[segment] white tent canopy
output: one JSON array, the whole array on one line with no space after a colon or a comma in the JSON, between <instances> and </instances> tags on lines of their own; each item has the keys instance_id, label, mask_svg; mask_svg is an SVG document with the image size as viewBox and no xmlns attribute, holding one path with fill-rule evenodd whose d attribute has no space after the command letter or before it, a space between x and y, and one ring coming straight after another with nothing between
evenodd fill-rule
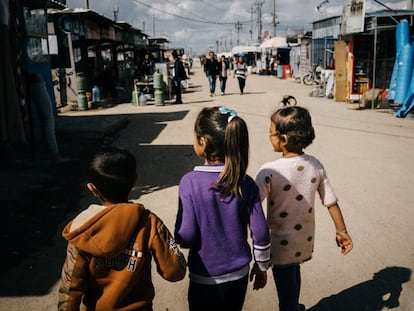
<instances>
[{"instance_id":1,"label":"white tent canopy","mask_svg":"<svg viewBox=\"0 0 414 311\"><path fill-rule=\"evenodd\" d=\"M260 53L261 51L260 47L258 46L236 46L232 48L231 53L233 55L241 54L246 53L252 52L255 53Z\"/></svg>"},{"instance_id":2,"label":"white tent canopy","mask_svg":"<svg viewBox=\"0 0 414 311\"><path fill-rule=\"evenodd\" d=\"M260 48L272 48L285 47L287 46L287 42L285 37L274 37L264 41L260 46Z\"/></svg>"}]
</instances>

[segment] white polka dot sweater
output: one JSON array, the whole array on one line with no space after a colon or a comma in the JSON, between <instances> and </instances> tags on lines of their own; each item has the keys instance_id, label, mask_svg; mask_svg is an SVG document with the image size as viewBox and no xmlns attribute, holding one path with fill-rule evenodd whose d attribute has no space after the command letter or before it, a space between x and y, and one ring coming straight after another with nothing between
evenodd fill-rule
<instances>
[{"instance_id":1,"label":"white polka dot sweater","mask_svg":"<svg viewBox=\"0 0 414 311\"><path fill-rule=\"evenodd\" d=\"M337 198L330 183L323 166L315 157L305 154L300 156L283 158L263 164L255 178L260 190L261 200L267 199L267 218L271 235L271 264L275 266L285 266L300 263L311 259L314 246L315 224L314 202L317 191L323 204L329 206L336 202Z\"/></svg>"}]
</instances>

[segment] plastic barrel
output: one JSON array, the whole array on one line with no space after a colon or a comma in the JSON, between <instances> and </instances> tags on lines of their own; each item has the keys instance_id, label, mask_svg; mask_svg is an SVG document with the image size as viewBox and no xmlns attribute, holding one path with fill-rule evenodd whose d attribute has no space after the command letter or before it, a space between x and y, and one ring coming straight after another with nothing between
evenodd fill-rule
<instances>
[{"instance_id":1,"label":"plastic barrel","mask_svg":"<svg viewBox=\"0 0 414 311\"><path fill-rule=\"evenodd\" d=\"M411 44L406 44L401 47L400 55L398 63L398 82L395 88L395 95L394 102L397 104L403 104L409 90L411 78L413 67L413 60L414 46Z\"/></svg>"},{"instance_id":2,"label":"plastic barrel","mask_svg":"<svg viewBox=\"0 0 414 311\"><path fill-rule=\"evenodd\" d=\"M99 102L100 100L100 92L99 87L95 85L92 89L92 101L95 102Z\"/></svg>"},{"instance_id":3,"label":"plastic barrel","mask_svg":"<svg viewBox=\"0 0 414 311\"><path fill-rule=\"evenodd\" d=\"M414 109L414 60L412 69L411 80L406 96L404 100L403 105L397 112L396 116L400 118L405 117L408 113ZM411 44L414 45L414 42Z\"/></svg>"},{"instance_id":4,"label":"plastic barrel","mask_svg":"<svg viewBox=\"0 0 414 311\"><path fill-rule=\"evenodd\" d=\"M292 76L291 70L291 66L289 65L282 65L283 73L283 78L291 78Z\"/></svg>"},{"instance_id":5,"label":"plastic barrel","mask_svg":"<svg viewBox=\"0 0 414 311\"><path fill-rule=\"evenodd\" d=\"M405 45L409 44L410 40L410 34L409 25L408 21L404 20L397 24L396 33L396 57L393 69L389 87L389 91L387 100L396 102L397 91L396 89L398 84L401 77L399 70L400 69L399 62L400 64L401 51Z\"/></svg>"},{"instance_id":6,"label":"plastic barrel","mask_svg":"<svg viewBox=\"0 0 414 311\"><path fill-rule=\"evenodd\" d=\"M277 77L279 78L283 78L283 67L282 65L278 65L277 68Z\"/></svg>"}]
</instances>

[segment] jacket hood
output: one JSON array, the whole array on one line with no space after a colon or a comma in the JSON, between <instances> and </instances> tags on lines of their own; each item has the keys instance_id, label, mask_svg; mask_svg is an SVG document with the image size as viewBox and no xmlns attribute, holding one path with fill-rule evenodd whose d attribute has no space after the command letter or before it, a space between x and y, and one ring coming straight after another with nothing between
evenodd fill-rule
<instances>
[{"instance_id":1,"label":"jacket hood","mask_svg":"<svg viewBox=\"0 0 414 311\"><path fill-rule=\"evenodd\" d=\"M133 235L137 230L139 221L145 209L143 205L134 203L123 203L110 206L105 208L85 221L83 224L71 231L71 226L73 221L67 224L63 231L62 236L79 249L87 253L97 257L115 257L121 253L125 248Z\"/></svg>"}]
</instances>

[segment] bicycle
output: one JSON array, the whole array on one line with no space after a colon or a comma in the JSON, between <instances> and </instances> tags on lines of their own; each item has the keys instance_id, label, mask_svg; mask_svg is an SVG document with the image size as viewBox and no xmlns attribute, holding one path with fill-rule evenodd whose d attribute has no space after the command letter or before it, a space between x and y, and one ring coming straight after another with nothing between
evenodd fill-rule
<instances>
[{"instance_id":1,"label":"bicycle","mask_svg":"<svg viewBox=\"0 0 414 311\"><path fill-rule=\"evenodd\" d=\"M311 70L306 74L303 76L302 81L305 85L313 85L311 84L315 81L321 80L321 77L322 67L318 65L318 66L314 64L312 70Z\"/></svg>"}]
</instances>

